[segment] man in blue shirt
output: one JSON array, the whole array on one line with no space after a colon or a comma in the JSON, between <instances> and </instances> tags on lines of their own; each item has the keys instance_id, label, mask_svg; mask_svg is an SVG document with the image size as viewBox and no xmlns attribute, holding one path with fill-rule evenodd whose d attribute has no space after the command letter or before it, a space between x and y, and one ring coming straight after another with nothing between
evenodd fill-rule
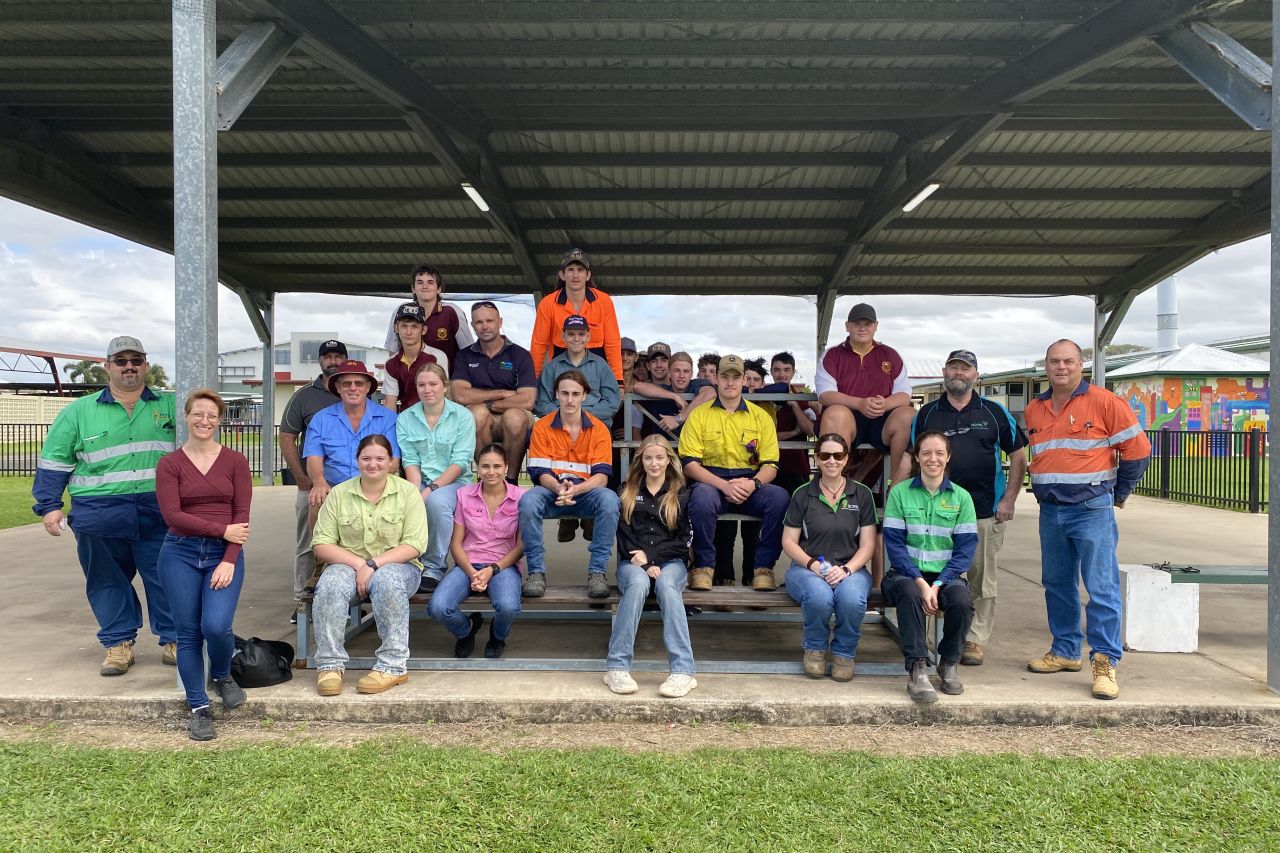
<instances>
[{"instance_id":1,"label":"man in blue shirt","mask_svg":"<svg viewBox=\"0 0 1280 853\"><path fill-rule=\"evenodd\" d=\"M393 450L392 468L398 467L400 454L395 427L396 416L392 411L368 398L377 389L377 379L361 361L346 360L329 379L329 390L338 396L339 402L317 412L310 422L305 439L306 470L313 484L309 498L311 508L318 509L333 486L358 475L356 460L358 446L361 440L372 433L387 436Z\"/></svg>"}]
</instances>

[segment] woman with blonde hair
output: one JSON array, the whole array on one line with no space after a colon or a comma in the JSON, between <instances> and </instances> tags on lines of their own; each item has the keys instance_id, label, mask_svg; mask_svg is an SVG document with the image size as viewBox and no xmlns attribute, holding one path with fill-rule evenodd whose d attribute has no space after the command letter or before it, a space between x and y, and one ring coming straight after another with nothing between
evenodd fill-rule
<instances>
[{"instance_id":1,"label":"woman with blonde hair","mask_svg":"<svg viewBox=\"0 0 1280 853\"><path fill-rule=\"evenodd\" d=\"M619 557L617 580L621 596L609 645L605 683L615 694L633 693L639 688L629 673L638 624L651 583L655 586L663 622L664 643L668 651L670 674L658 690L661 696L678 699L697 686L683 597L687 582L687 562L693 531L687 514L688 490L677 455L665 437L654 434L642 440L622 488L618 529Z\"/></svg>"}]
</instances>

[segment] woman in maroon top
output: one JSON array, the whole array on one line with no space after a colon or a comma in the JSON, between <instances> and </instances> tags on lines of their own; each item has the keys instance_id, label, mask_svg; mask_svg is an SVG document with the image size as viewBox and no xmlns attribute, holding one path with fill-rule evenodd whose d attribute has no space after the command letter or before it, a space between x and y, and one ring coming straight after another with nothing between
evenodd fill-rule
<instances>
[{"instance_id":1,"label":"woman in maroon top","mask_svg":"<svg viewBox=\"0 0 1280 853\"><path fill-rule=\"evenodd\" d=\"M232 709L244 703L245 693L229 676L234 644L232 622L244 576L243 544L248 538L252 480L247 461L243 455L219 444L215 435L226 405L214 391L203 387L190 393L183 409L189 437L182 447L162 458L156 469L156 496L168 529L158 560L160 577L176 623L177 665L192 712L187 728L193 740L208 740L215 737L205 679L202 646L207 642L210 674L225 709Z\"/></svg>"}]
</instances>

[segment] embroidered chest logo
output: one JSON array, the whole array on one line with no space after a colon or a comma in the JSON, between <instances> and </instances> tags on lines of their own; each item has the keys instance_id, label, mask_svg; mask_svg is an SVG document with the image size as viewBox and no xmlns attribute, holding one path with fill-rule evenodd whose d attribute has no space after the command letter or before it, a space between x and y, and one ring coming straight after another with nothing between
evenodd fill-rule
<instances>
[{"instance_id":1,"label":"embroidered chest logo","mask_svg":"<svg viewBox=\"0 0 1280 853\"><path fill-rule=\"evenodd\" d=\"M437 339L443 341L448 339L448 330L442 327L437 329L436 334Z\"/></svg>"},{"instance_id":2,"label":"embroidered chest logo","mask_svg":"<svg viewBox=\"0 0 1280 853\"><path fill-rule=\"evenodd\" d=\"M881 362L881 368L884 373L889 374L891 373L891 364L889 360L885 360Z\"/></svg>"},{"instance_id":3,"label":"embroidered chest logo","mask_svg":"<svg viewBox=\"0 0 1280 853\"><path fill-rule=\"evenodd\" d=\"M514 369L513 361L503 361L499 363L499 368L503 370L507 370L509 371Z\"/></svg>"}]
</instances>

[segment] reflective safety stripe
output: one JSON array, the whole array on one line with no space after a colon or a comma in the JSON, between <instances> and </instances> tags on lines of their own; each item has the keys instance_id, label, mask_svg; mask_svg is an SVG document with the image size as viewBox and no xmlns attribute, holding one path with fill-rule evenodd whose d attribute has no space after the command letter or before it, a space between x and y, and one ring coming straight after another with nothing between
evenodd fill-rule
<instances>
[{"instance_id":1,"label":"reflective safety stripe","mask_svg":"<svg viewBox=\"0 0 1280 853\"><path fill-rule=\"evenodd\" d=\"M1135 424L1111 436L1109 440L1109 445L1117 445L1139 434L1142 430L1141 425Z\"/></svg>"},{"instance_id":2,"label":"reflective safety stripe","mask_svg":"<svg viewBox=\"0 0 1280 853\"><path fill-rule=\"evenodd\" d=\"M908 545L906 550L909 556L920 561L949 561L952 555L952 549L942 550L923 550Z\"/></svg>"},{"instance_id":3,"label":"reflective safety stripe","mask_svg":"<svg viewBox=\"0 0 1280 853\"><path fill-rule=\"evenodd\" d=\"M978 531L976 523L961 523L956 525L953 531L954 534L970 534L977 535Z\"/></svg>"},{"instance_id":4,"label":"reflective safety stripe","mask_svg":"<svg viewBox=\"0 0 1280 853\"><path fill-rule=\"evenodd\" d=\"M590 474L591 466L585 463L579 463L560 460L555 460L547 458L529 458L526 464L535 467L547 468L560 471Z\"/></svg>"},{"instance_id":5,"label":"reflective safety stripe","mask_svg":"<svg viewBox=\"0 0 1280 853\"><path fill-rule=\"evenodd\" d=\"M74 475L69 480L71 486L92 487L118 483L151 480L155 478L155 468L147 469L118 471L96 476Z\"/></svg>"},{"instance_id":6,"label":"reflective safety stripe","mask_svg":"<svg viewBox=\"0 0 1280 853\"><path fill-rule=\"evenodd\" d=\"M1032 484L1052 484L1056 483L1071 484L1087 484L1117 479L1118 468L1111 468L1103 471L1078 473L1031 473Z\"/></svg>"},{"instance_id":7,"label":"reflective safety stripe","mask_svg":"<svg viewBox=\"0 0 1280 853\"><path fill-rule=\"evenodd\" d=\"M45 470L63 472L73 472L75 467L74 463L63 463L48 459L40 458L37 462L37 468Z\"/></svg>"},{"instance_id":8,"label":"reflective safety stripe","mask_svg":"<svg viewBox=\"0 0 1280 853\"><path fill-rule=\"evenodd\" d=\"M906 524L905 528L908 534L937 536L939 537L950 538L958 528L943 526L920 524Z\"/></svg>"},{"instance_id":9,"label":"reflective safety stripe","mask_svg":"<svg viewBox=\"0 0 1280 853\"><path fill-rule=\"evenodd\" d=\"M1098 439L1051 439L1034 444L1034 451L1039 452L1062 449L1086 451L1109 447L1114 443L1110 438L1105 437Z\"/></svg>"},{"instance_id":10,"label":"reflective safety stripe","mask_svg":"<svg viewBox=\"0 0 1280 853\"><path fill-rule=\"evenodd\" d=\"M906 529L906 524L903 519L894 517L884 517L882 524L882 528L902 529Z\"/></svg>"},{"instance_id":11,"label":"reflective safety stripe","mask_svg":"<svg viewBox=\"0 0 1280 853\"><path fill-rule=\"evenodd\" d=\"M137 452L159 452L164 453L173 451L175 447L174 442L154 441L140 441L114 446L91 452L77 452L77 458L84 462L92 464Z\"/></svg>"}]
</instances>

